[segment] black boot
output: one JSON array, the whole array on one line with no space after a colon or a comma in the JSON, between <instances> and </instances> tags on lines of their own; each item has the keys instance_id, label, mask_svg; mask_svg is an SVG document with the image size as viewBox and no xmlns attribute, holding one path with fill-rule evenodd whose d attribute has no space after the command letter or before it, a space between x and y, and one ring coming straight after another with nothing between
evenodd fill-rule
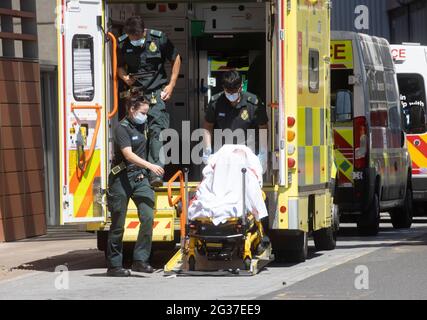
<instances>
[{"instance_id":1,"label":"black boot","mask_svg":"<svg viewBox=\"0 0 427 320\"><path fill-rule=\"evenodd\" d=\"M160 177L157 176L150 179L150 185L154 188L158 188L163 186L163 179Z\"/></svg>"},{"instance_id":2,"label":"black boot","mask_svg":"<svg viewBox=\"0 0 427 320\"><path fill-rule=\"evenodd\" d=\"M107 271L107 276L112 277L127 277L131 276L131 275L130 271L121 267L115 267L113 268L109 268Z\"/></svg>"},{"instance_id":3,"label":"black boot","mask_svg":"<svg viewBox=\"0 0 427 320\"><path fill-rule=\"evenodd\" d=\"M147 273L153 273L154 270L153 269L150 265L150 264L145 262L139 261L135 261L132 265L132 271L136 272Z\"/></svg>"}]
</instances>

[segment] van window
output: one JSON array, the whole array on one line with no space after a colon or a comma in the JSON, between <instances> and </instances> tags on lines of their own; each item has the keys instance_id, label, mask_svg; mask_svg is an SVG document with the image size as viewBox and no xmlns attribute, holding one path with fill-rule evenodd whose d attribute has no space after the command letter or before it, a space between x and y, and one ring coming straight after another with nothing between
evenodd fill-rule
<instances>
[{"instance_id":1,"label":"van window","mask_svg":"<svg viewBox=\"0 0 427 320\"><path fill-rule=\"evenodd\" d=\"M382 63L385 69L392 70L394 70L394 65L393 60L391 54L391 48L386 44L388 43L382 43L384 44L380 44L378 48L382 61Z\"/></svg>"},{"instance_id":2,"label":"van window","mask_svg":"<svg viewBox=\"0 0 427 320\"><path fill-rule=\"evenodd\" d=\"M319 91L319 51L310 48L309 53L309 91L312 93L318 93Z\"/></svg>"},{"instance_id":3,"label":"van window","mask_svg":"<svg viewBox=\"0 0 427 320\"><path fill-rule=\"evenodd\" d=\"M367 71L368 83L370 98L371 103L384 103L387 101L386 92L385 76L383 71L378 71L371 68L370 67Z\"/></svg>"},{"instance_id":4,"label":"van window","mask_svg":"<svg viewBox=\"0 0 427 320\"><path fill-rule=\"evenodd\" d=\"M94 70L93 37L89 35L74 35L72 42L73 75L73 93L75 101L92 101L95 93L94 84Z\"/></svg>"},{"instance_id":5,"label":"van window","mask_svg":"<svg viewBox=\"0 0 427 320\"><path fill-rule=\"evenodd\" d=\"M426 94L423 76L416 74L398 74L398 82L401 96L400 96L404 114L405 116L405 128L407 132L415 134L419 133L423 133L427 131L426 124L427 124L426 113Z\"/></svg>"},{"instance_id":6,"label":"van window","mask_svg":"<svg viewBox=\"0 0 427 320\"><path fill-rule=\"evenodd\" d=\"M401 113L399 108L398 99L398 93L396 80L394 70L386 70L385 75L386 92L388 108L389 108L389 124L391 129L397 129L401 130L402 125L401 120Z\"/></svg>"},{"instance_id":7,"label":"van window","mask_svg":"<svg viewBox=\"0 0 427 320\"><path fill-rule=\"evenodd\" d=\"M381 66L382 64L379 54L377 50L377 42L372 42L376 40L373 37L373 41L363 40L361 42L362 49L364 61L365 66L370 67Z\"/></svg>"},{"instance_id":8,"label":"van window","mask_svg":"<svg viewBox=\"0 0 427 320\"><path fill-rule=\"evenodd\" d=\"M395 75L394 71L386 71L385 73L386 93L388 103L391 103L396 104L398 100L398 93L396 85Z\"/></svg>"},{"instance_id":9,"label":"van window","mask_svg":"<svg viewBox=\"0 0 427 320\"><path fill-rule=\"evenodd\" d=\"M351 91L347 90L340 90L336 93L335 102L334 100L335 106L335 121L338 122L344 122L351 121L353 117L353 96Z\"/></svg>"}]
</instances>

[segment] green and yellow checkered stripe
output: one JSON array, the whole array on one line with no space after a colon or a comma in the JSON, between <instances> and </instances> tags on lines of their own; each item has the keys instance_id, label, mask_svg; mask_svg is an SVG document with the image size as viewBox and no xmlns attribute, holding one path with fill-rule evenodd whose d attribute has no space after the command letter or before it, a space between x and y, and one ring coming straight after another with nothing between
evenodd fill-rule
<instances>
[{"instance_id":1,"label":"green and yellow checkered stripe","mask_svg":"<svg viewBox=\"0 0 427 320\"><path fill-rule=\"evenodd\" d=\"M325 108L321 107L314 108L310 107L298 107L298 146L298 177L299 187L324 184L329 181L329 163L326 134L327 126L326 128Z\"/></svg>"}]
</instances>

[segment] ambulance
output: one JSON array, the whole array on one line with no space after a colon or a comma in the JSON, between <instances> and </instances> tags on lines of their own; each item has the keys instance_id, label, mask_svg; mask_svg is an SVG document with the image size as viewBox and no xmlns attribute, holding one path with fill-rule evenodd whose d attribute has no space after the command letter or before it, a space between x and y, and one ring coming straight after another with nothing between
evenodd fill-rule
<instances>
[{"instance_id":1,"label":"ambulance","mask_svg":"<svg viewBox=\"0 0 427 320\"><path fill-rule=\"evenodd\" d=\"M149 2L145 1L58 0L59 15L58 20L60 159L60 186L61 220L63 224L84 224L88 231L97 231L99 249L105 250L111 218L105 203L108 177L113 153L112 130L124 114L120 99L121 84L117 78L116 51L126 18L136 15L143 16L147 28L158 30L165 33L177 48L183 60L182 68L172 99L167 106L171 121L171 128L180 133L179 142L181 146L180 163L166 166L165 186L157 189L153 230L154 252L157 246L173 248L185 234L186 223L179 205L170 196L184 197L182 169L189 168L188 180L189 192L194 191L201 180L201 165L184 161L193 145L184 129L194 130L202 127L206 108L211 97L222 90L220 79L224 70L232 68L240 71L247 86L266 102L269 118L269 148L268 171L264 178L264 191L269 214L268 231L276 258L297 261L306 261L308 246L308 236L313 236L317 250L333 250L336 244L337 208L333 203L334 170L330 104L330 1L320 0L227 1L223 2L189 1ZM131 200L126 221L124 241L131 248L136 239L139 223L135 206ZM261 72L253 73L256 62Z\"/></svg>"},{"instance_id":2,"label":"ambulance","mask_svg":"<svg viewBox=\"0 0 427 320\"><path fill-rule=\"evenodd\" d=\"M401 45L392 45L392 54L396 69L400 93L400 97L404 115L404 125L407 131L407 142L412 161L412 179L413 195L416 214L426 214L425 208L427 199L427 103L426 96L427 74L427 47L416 44L409 43Z\"/></svg>"},{"instance_id":3,"label":"ambulance","mask_svg":"<svg viewBox=\"0 0 427 320\"><path fill-rule=\"evenodd\" d=\"M332 104L334 111L334 128L335 159L338 171L335 200L339 207L341 221L356 222L360 234L372 236L378 234L380 222L380 212L389 212L393 226L397 228L410 228L412 221L412 174L410 157L407 148L401 112L396 75L387 40L380 38L350 32L332 31L331 51L332 61L331 68Z\"/></svg>"}]
</instances>

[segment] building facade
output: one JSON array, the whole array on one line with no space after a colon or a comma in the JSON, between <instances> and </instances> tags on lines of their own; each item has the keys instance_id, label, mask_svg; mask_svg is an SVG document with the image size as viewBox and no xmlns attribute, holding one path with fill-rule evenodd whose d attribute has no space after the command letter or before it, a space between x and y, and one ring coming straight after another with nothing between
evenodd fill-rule
<instances>
[{"instance_id":1,"label":"building facade","mask_svg":"<svg viewBox=\"0 0 427 320\"><path fill-rule=\"evenodd\" d=\"M427 33L423 30L427 30L427 1L423 0L333 0L332 5L332 17L331 21L333 30L343 30L359 32L386 38L392 43L413 42L427 45Z\"/></svg>"},{"instance_id":2,"label":"building facade","mask_svg":"<svg viewBox=\"0 0 427 320\"><path fill-rule=\"evenodd\" d=\"M12 241L45 234L46 230L45 213L44 154L43 134L40 97L40 70L38 60L36 9L36 0L0 0L0 7L0 176L0 241Z\"/></svg>"}]
</instances>

